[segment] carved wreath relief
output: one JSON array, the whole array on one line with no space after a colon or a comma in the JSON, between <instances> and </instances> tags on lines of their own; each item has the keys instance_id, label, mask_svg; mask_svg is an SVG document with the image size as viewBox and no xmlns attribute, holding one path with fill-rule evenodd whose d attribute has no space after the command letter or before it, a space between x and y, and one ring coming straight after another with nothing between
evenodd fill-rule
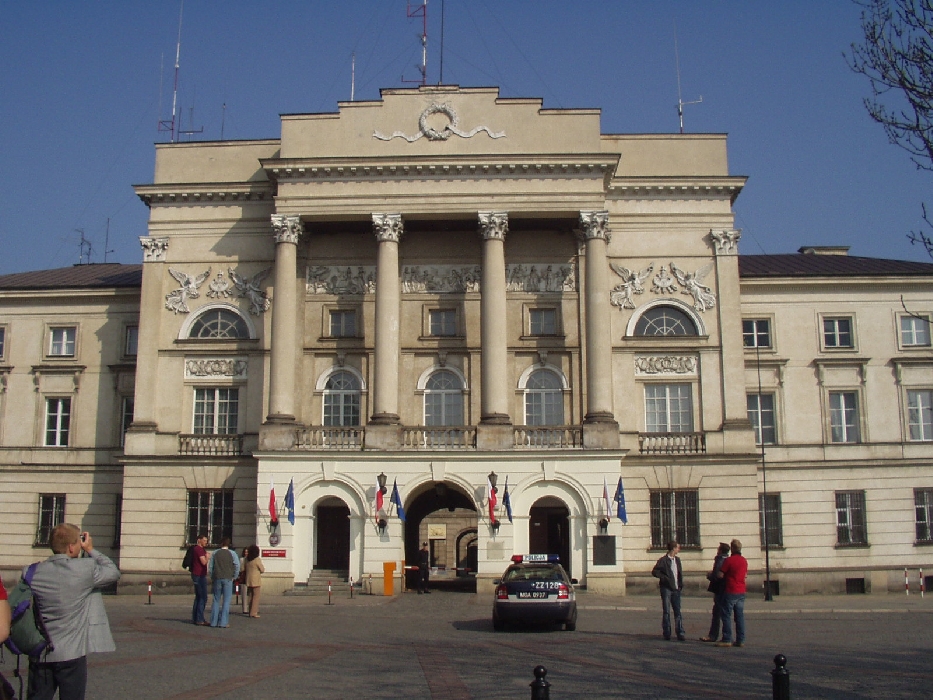
<instances>
[{"instance_id":1,"label":"carved wreath relief","mask_svg":"<svg viewBox=\"0 0 933 700\"><path fill-rule=\"evenodd\" d=\"M215 377L238 378L246 378L248 363L245 358L213 358L209 359L185 359L185 378L211 378Z\"/></svg>"},{"instance_id":2,"label":"carved wreath relief","mask_svg":"<svg viewBox=\"0 0 933 700\"><path fill-rule=\"evenodd\" d=\"M271 303L266 292L260 289L261 284L271 271L271 267L263 270L248 278L242 277L231 268L227 268L232 285L226 280L221 271L208 285L207 296L214 299L229 298L234 296L248 299L250 304L249 312L255 316L269 310ZM211 267L195 278L180 270L169 268L170 275L179 283L179 287L166 295L165 307L174 313L190 313L187 300L200 297L200 288L211 274Z\"/></svg>"},{"instance_id":3,"label":"carved wreath relief","mask_svg":"<svg viewBox=\"0 0 933 700\"><path fill-rule=\"evenodd\" d=\"M453 107L446 103L433 103L422 112L418 120L419 131L413 136L407 136L403 131L396 131L388 136L384 135L377 131L373 131L373 137L380 140L389 141L395 138L401 138L412 143L424 137L431 141L447 141L453 134L462 138L470 138L481 131L486 132L490 138L496 139L505 137L505 132L492 132L487 126L478 126L468 132L460 131L459 126L459 118ZM442 129L436 129L431 127L428 121L431 116L440 114L447 118L448 122Z\"/></svg>"},{"instance_id":4,"label":"carved wreath relief","mask_svg":"<svg viewBox=\"0 0 933 700\"><path fill-rule=\"evenodd\" d=\"M693 297L693 308L699 312L714 308L717 301L711 288L701 283L713 268L713 263L709 263L692 273L682 270L672 261L668 266L662 265L651 281L651 292L660 295L669 296L678 293ZM610 290L610 303L622 309L636 309L634 295L639 295L645 292L644 284L654 270L654 261L648 267L638 272L610 262L610 268L624 281Z\"/></svg>"}]
</instances>

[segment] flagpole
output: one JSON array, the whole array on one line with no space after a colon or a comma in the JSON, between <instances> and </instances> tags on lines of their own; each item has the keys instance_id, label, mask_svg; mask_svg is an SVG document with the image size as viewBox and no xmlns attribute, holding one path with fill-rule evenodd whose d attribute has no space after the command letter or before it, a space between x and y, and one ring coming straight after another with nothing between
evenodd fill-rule
<instances>
[{"instance_id":1,"label":"flagpole","mask_svg":"<svg viewBox=\"0 0 933 700\"><path fill-rule=\"evenodd\" d=\"M760 349L756 334L755 341L758 388L758 430L760 441L760 451L763 485L761 510L764 535L765 563L766 573L765 572L764 600L771 603L773 599L771 587L770 564L770 547L768 522L766 460L762 414L762 391L760 357Z\"/></svg>"}]
</instances>

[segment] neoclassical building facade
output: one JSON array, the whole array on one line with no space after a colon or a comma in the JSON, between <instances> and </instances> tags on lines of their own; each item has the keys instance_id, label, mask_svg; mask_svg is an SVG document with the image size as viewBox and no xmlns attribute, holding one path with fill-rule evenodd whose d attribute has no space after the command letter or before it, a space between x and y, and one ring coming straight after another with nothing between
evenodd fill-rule
<instances>
[{"instance_id":1,"label":"neoclassical building facade","mask_svg":"<svg viewBox=\"0 0 933 700\"><path fill-rule=\"evenodd\" d=\"M111 534L126 584L180 585L182 549L199 531L263 548L270 591L305 585L318 571L358 581L413 560L421 541L428 541L438 576L487 588L515 552L557 553L570 573L591 590L619 593L652 589L651 565L670 538L682 542L684 567L698 591L718 542L743 539L757 587L767 564L781 592L903 589L903 569L931 564L933 497L932 369L929 317L933 307L933 265L848 257L843 249L812 249L789 256L739 256L732 207L746 180L728 173L725 135L602 135L598 110L542 108L541 100L500 98L496 90L438 86L384 91L379 101L341 103L337 114L283 115L279 140L158 144L153 182L135 187L151 214L140 266L98 266L1 277L0 448L8 566L37 559L44 529L61 517ZM274 487L279 520L272 524L268 504Z\"/></svg>"}]
</instances>

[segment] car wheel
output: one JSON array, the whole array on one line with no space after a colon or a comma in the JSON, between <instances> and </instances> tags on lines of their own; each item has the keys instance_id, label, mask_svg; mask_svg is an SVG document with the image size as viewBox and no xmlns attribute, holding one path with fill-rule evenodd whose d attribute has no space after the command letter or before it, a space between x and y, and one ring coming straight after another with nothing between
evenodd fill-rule
<instances>
[{"instance_id":1,"label":"car wheel","mask_svg":"<svg viewBox=\"0 0 933 700\"><path fill-rule=\"evenodd\" d=\"M505 624L499 620L494 618L493 621L493 629L498 632L505 630Z\"/></svg>"},{"instance_id":2,"label":"car wheel","mask_svg":"<svg viewBox=\"0 0 933 700\"><path fill-rule=\"evenodd\" d=\"M564 627L565 631L575 631L576 629L576 620L572 620L574 621L569 621L564 624Z\"/></svg>"}]
</instances>

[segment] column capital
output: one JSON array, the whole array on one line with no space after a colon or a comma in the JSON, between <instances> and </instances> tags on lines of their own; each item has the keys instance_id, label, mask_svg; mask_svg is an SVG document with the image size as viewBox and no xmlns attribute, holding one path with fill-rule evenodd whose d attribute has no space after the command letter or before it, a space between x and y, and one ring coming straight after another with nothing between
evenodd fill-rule
<instances>
[{"instance_id":1,"label":"column capital","mask_svg":"<svg viewBox=\"0 0 933 700\"><path fill-rule=\"evenodd\" d=\"M737 245L741 235L741 230L736 229L734 230L710 230L710 237L714 244L714 251L717 256L724 255L737 255Z\"/></svg>"},{"instance_id":2,"label":"column capital","mask_svg":"<svg viewBox=\"0 0 933 700\"><path fill-rule=\"evenodd\" d=\"M289 215L273 214L271 218L275 243L290 243L296 245L303 231L299 215Z\"/></svg>"},{"instance_id":3,"label":"column capital","mask_svg":"<svg viewBox=\"0 0 933 700\"><path fill-rule=\"evenodd\" d=\"M143 250L143 256L144 262L164 262L165 258L165 254L169 244L169 238L165 237L159 238L154 238L146 236L140 236L139 240Z\"/></svg>"},{"instance_id":4,"label":"column capital","mask_svg":"<svg viewBox=\"0 0 933 700\"><path fill-rule=\"evenodd\" d=\"M503 241L508 233L508 213L504 212L480 211L478 215L480 234L485 240L494 239Z\"/></svg>"},{"instance_id":5,"label":"column capital","mask_svg":"<svg viewBox=\"0 0 933 700\"><path fill-rule=\"evenodd\" d=\"M579 220L582 231L582 236L584 240L602 239L608 244L611 238L609 227L609 215L608 211L581 211L579 215Z\"/></svg>"},{"instance_id":6,"label":"column capital","mask_svg":"<svg viewBox=\"0 0 933 700\"><path fill-rule=\"evenodd\" d=\"M393 242L398 243L403 232L403 223L400 214L373 213L372 216L374 232L378 242Z\"/></svg>"}]
</instances>

